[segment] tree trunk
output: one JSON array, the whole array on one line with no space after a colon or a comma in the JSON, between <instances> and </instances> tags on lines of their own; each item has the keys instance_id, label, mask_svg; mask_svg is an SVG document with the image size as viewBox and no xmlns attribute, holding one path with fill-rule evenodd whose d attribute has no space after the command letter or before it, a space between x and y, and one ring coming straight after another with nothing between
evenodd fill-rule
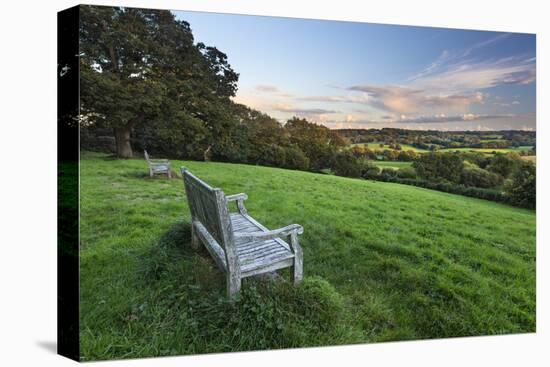
<instances>
[{"instance_id":1,"label":"tree trunk","mask_svg":"<svg viewBox=\"0 0 550 367\"><path fill-rule=\"evenodd\" d=\"M210 144L207 149L204 151L203 156L204 161L210 161L210 152L212 147Z\"/></svg>"},{"instance_id":2,"label":"tree trunk","mask_svg":"<svg viewBox=\"0 0 550 367\"><path fill-rule=\"evenodd\" d=\"M130 142L131 127L125 126L123 127L119 127L114 129L115 138L116 140L117 156L120 158L132 158L133 154Z\"/></svg>"}]
</instances>

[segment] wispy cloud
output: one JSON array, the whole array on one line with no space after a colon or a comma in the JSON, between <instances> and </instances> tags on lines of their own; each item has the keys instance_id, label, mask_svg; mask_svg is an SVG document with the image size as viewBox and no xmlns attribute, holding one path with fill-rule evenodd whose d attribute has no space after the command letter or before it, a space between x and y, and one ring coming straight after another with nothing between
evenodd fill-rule
<instances>
[{"instance_id":1,"label":"wispy cloud","mask_svg":"<svg viewBox=\"0 0 550 367\"><path fill-rule=\"evenodd\" d=\"M473 114L469 113L449 116L443 114L428 116L408 117L404 115L395 117L387 115L377 119L347 119L342 120L328 119L322 123L332 128L360 128L384 126L402 127L417 129L428 129L437 124L439 129L446 125L455 123L453 130L457 130L464 128L478 130L482 128L478 121L493 121L503 119L508 119L516 116L512 114Z\"/></svg>"},{"instance_id":2,"label":"wispy cloud","mask_svg":"<svg viewBox=\"0 0 550 367\"><path fill-rule=\"evenodd\" d=\"M260 92L274 93L278 93L280 92L279 90L276 86L260 84L256 86L255 89Z\"/></svg>"},{"instance_id":3,"label":"wispy cloud","mask_svg":"<svg viewBox=\"0 0 550 367\"><path fill-rule=\"evenodd\" d=\"M464 114L449 116L442 114L430 116L422 116L411 118L404 118L393 121L400 123L433 123L452 122L475 121L493 119L497 119L513 117L513 114L477 114L467 113Z\"/></svg>"},{"instance_id":4,"label":"wispy cloud","mask_svg":"<svg viewBox=\"0 0 550 367\"><path fill-rule=\"evenodd\" d=\"M317 108L297 108L289 105L281 104L273 105L272 109L276 111L283 112L291 113L301 115L312 115L329 114L338 113L340 111Z\"/></svg>"},{"instance_id":5,"label":"wispy cloud","mask_svg":"<svg viewBox=\"0 0 550 367\"><path fill-rule=\"evenodd\" d=\"M413 79L409 85L416 88L433 91L452 93L461 93L489 88L507 84L528 84L534 82L536 78L535 62L527 62L527 58L515 57L508 57L495 60L470 62L466 61L457 62L446 66L440 70L430 72Z\"/></svg>"},{"instance_id":6,"label":"wispy cloud","mask_svg":"<svg viewBox=\"0 0 550 367\"><path fill-rule=\"evenodd\" d=\"M536 78L536 58L531 55L518 55L488 59L482 56L485 49L496 46L500 47L499 43L509 38L513 34L507 33L502 33L462 49L445 50L431 63L425 68L408 79L409 85L414 88L450 93L462 93L489 88L505 84L528 84L534 82Z\"/></svg>"},{"instance_id":7,"label":"wispy cloud","mask_svg":"<svg viewBox=\"0 0 550 367\"><path fill-rule=\"evenodd\" d=\"M436 70L444 64L451 56L451 54L449 50L443 50L441 54L429 65L424 69L418 73L409 78L408 80L412 80L417 79L430 74L434 71Z\"/></svg>"},{"instance_id":8,"label":"wispy cloud","mask_svg":"<svg viewBox=\"0 0 550 367\"><path fill-rule=\"evenodd\" d=\"M288 97L288 98L292 97L292 94L281 91L277 86L265 84L256 85L255 90L257 92L283 97Z\"/></svg>"},{"instance_id":9,"label":"wispy cloud","mask_svg":"<svg viewBox=\"0 0 550 367\"><path fill-rule=\"evenodd\" d=\"M478 49L481 49L488 46L508 38L513 34L510 33L503 33L490 38L489 38L485 40L474 44L464 50L463 51L461 56L464 57L468 56L474 51Z\"/></svg>"},{"instance_id":10,"label":"wispy cloud","mask_svg":"<svg viewBox=\"0 0 550 367\"><path fill-rule=\"evenodd\" d=\"M347 95L343 96L339 95L329 96L310 96L298 97L295 99L299 101L314 102L320 102L351 103L367 103L370 98L368 94L364 93L360 95Z\"/></svg>"},{"instance_id":11,"label":"wispy cloud","mask_svg":"<svg viewBox=\"0 0 550 367\"><path fill-rule=\"evenodd\" d=\"M432 110L462 110L471 104L483 102L483 93L440 95L428 95L425 91L408 87L394 86L384 86L358 85L349 87L349 90L367 93L370 97L366 103L378 109L389 112L402 114L419 113Z\"/></svg>"}]
</instances>

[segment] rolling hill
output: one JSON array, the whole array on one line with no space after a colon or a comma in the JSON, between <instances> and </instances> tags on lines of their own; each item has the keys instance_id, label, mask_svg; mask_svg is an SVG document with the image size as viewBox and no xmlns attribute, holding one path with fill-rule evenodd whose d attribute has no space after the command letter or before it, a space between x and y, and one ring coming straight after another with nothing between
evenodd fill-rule
<instances>
[{"instance_id":1,"label":"rolling hill","mask_svg":"<svg viewBox=\"0 0 550 367\"><path fill-rule=\"evenodd\" d=\"M535 332L535 212L486 201L408 186L257 166L208 162L172 162L173 167L185 166L205 181L229 194L244 192L248 194L247 208L252 215L271 229L295 222L303 225L304 284L295 289L284 282L244 281L241 300L235 304L225 302L224 280L205 251L196 252L189 248L189 214L181 179L148 178L144 160L114 160L104 155L83 152L81 162L81 278L81 349L84 360L249 350L477 335Z\"/></svg>"}]
</instances>

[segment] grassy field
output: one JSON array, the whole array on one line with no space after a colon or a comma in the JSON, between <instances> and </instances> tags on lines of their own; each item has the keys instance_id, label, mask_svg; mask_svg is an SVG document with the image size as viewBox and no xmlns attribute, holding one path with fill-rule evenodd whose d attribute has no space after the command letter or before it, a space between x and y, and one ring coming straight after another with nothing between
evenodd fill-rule
<instances>
[{"instance_id":1,"label":"grassy field","mask_svg":"<svg viewBox=\"0 0 550 367\"><path fill-rule=\"evenodd\" d=\"M381 169L388 168L399 169L412 166L412 162L392 161L380 161L372 160L371 162L375 165L379 167Z\"/></svg>"},{"instance_id":2,"label":"grassy field","mask_svg":"<svg viewBox=\"0 0 550 367\"><path fill-rule=\"evenodd\" d=\"M358 145L363 146L370 149L374 151L379 150L393 150L393 149L389 147L389 145L382 142L372 142L370 143L363 143L353 144L350 146L356 146ZM405 144L400 144L402 149L400 150L405 151L411 150L418 153L422 153L429 152L429 150L417 148L411 145ZM380 144L382 144L385 146L381 147L380 148Z\"/></svg>"},{"instance_id":3,"label":"grassy field","mask_svg":"<svg viewBox=\"0 0 550 367\"><path fill-rule=\"evenodd\" d=\"M173 162L174 168L184 164L200 177L229 194L244 192L248 194L247 208L252 215L271 229L297 222L306 228L300 242L303 246L305 279L300 287L293 287L287 282L270 282L245 279L239 302L229 304L225 298L224 279L204 249L198 252L189 248L189 215L181 179L147 178L144 160L113 160L99 154L83 153L81 164L81 250L80 254L81 348L83 360L87 360L250 350L478 335L535 332L535 212L501 204L408 186L256 166L205 162Z\"/></svg>"},{"instance_id":4,"label":"grassy field","mask_svg":"<svg viewBox=\"0 0 550 367\"><path fill-rule=\"evenodd\" d=\"M485 153L487 154L491 154L495 152L500 153L520 152L524 151L528 151L532 149L532 146L518 146L520 147L508 148L486 148L488 149L480 148L443 148L438 151L443 152L448 152L461 151L468 152L468 151ZM351 144L351 146L364 146L374 151L379 150L394 150L387 145L383 143L385 147L380 147L380 142L373 142L371 143L363 143ZM402 149L400 150L405 151L411 150L420 153L426 153L430 152L429 150L417 148L413 146L405 144L401 144Z\"/></svg>"},{"instance_id":5,"label":"grassy field","mask_svg":"<svg viewBox=\"0 0 550 367\"><path fill-rule=\"evenodd\" d=\"M441 149L438 151L466 151L479 152L483 153L492 154L493 152L500 153L520 152L524 151L528 151L532 149L532 146L518 146L520 147L508 148L455 148L451 148Z\"/></svg>"},{"instance_id":6,"label":"grassy field","mask_svg":"<svg viewBox=\"0 0 550 367\"><path fill-rule=\"evenodd\" d=\"M481 138L482 141L491 140L502 140L503 136L503 135L498 134L495 134L491 135L484 135L483 138Z\"/></svg>"}]
</instances>

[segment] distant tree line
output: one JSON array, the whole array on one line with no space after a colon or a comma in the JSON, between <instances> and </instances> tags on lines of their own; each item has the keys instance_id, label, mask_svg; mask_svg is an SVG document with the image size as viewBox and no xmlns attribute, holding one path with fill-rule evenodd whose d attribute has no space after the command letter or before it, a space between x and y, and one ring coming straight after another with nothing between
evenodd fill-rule
<instances>
[{"instance_id":1,"label":"distant tree line","mask_svg":"<svg viewBox=\"0 0 550 367\"><path fill-rule=\"evenodd\" d=\"M512 148L522 146L536 146L536 132L532 131L513 130L496 132L492 131L442 131L434 130L424 131L390 128L383 128L381 129L345 129L339 130L342 136L349 140L352 143L369 143L382 141L390 145L391 149L400 150L400 145L406 144L420 149L435 150L449 148L472 148L493 149ZM525 153L535 154L534 150Z\"/></svg>"}]
</instances>

